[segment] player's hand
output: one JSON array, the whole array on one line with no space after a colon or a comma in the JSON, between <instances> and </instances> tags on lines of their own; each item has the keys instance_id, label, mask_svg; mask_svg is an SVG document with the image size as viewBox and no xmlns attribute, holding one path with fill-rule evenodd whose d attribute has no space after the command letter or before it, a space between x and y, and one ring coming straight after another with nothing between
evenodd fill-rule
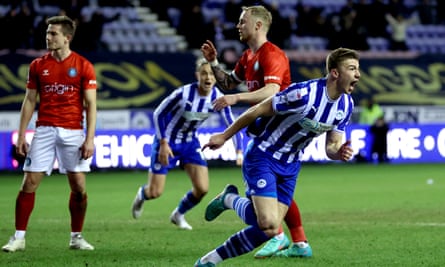
<instances>
[{"instance_id":1,"label":"player's hand","mask_svg":"<svg viewBox=\"0 0 445 267\"><path fill-rule=\"evenodd\" d=\"M171 148L168 143L164 143L166 144L161 144L159 150L158 161L164 166L168 166L169 164L169 157L173 158L174 156L173 152L172 152Z\"/></svg>"},{"instance_id":2,"label":"player's hand","mask_svg":"<svg viewBox=\"0 0 445 267\"><path fill-rule=\"evenodd\" d=\"M95 142L86 140L82 145L80 149L81 151L81 159L83 159L85 160L93 156L94 150L94 143Z\"/></svg>"},{"instance_id":3,"label":"player's hand","mask_svg":"<svg viewBox=\"0 0 445 267\"><path fill-rule=\"evenodd\" d=\"M17 155L24 157L26 156L29 146L30 145L26 142L25 138L20 138L17 140L16 147L16 151Z\"/></svg>"},{"instance_id":4,"label":"player's hand","mask_svg":"<svg viewBox=\"0 0 445 267\"><path fill-rule=\"evenodd\" d=\"M344 161L348 161L352 158L353 154L353 150L351 146L351 142L352 141L348 140L340 147L339 154L340 152L340 160Z\"/></svg>"},{"instance_id":5,"label":"player's hand","mask_svg":"<svg viewBox=\"0 0 445 267\"><path fill-rule=\"evenodd\" d=\"M213 108L217 111L219 111L225 107L233 105L237 103L238 99L237 95L233 94L229 94L231 95L225 95L218 98L213 102Z\"/></svg>"},{"instance_id":6,"label":"player's hand","mask_svg":"<svg viewBox=\"0 0 445 267\"><path fill-rule=\"evenodd\" d=\"M224 144L226 140L223 136L223 134L215 134L211 136L207 144L204 145L201 150L203 151L207 148L209 148L213 150L215 150L219 148Z\"/></svg>"},{"instance_id":7,"label":"player's hand","mask_svg":"<svg viewBox=\"0 0 445 267\"><path fill-rule=\"evenodd\" d=\"M210 40L206 40L201 47L201 51L204 58L209 62L211 62L217 59L217 51L214 45Z\"/></svg>"}]
</instances>

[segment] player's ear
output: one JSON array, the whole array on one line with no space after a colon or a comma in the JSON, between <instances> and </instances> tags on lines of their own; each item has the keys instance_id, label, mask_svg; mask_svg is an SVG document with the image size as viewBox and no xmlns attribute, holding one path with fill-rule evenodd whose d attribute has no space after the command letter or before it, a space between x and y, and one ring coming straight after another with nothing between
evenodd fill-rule
<instances>
[{"instance_id":1,"label":"player's ear","mask_svg":"<svg viewBox=\"0 0 445 267\"><path fill-rule=\"evenodd\" d=\"M66 37L68 42L69 42L70 44L73 39L73 35L69 34L67 34Z\"/></svg>"},{"instance_id":2,"label":"player's ear","mask_svg":"<svg viewBox=\"0 0 445 267\"><path fill-rule=\"evenodd\" d=\"M331 74L334 78L338 78L339 74L337 69L335 68L331 70Z\"/></svg>"}]
</instances>

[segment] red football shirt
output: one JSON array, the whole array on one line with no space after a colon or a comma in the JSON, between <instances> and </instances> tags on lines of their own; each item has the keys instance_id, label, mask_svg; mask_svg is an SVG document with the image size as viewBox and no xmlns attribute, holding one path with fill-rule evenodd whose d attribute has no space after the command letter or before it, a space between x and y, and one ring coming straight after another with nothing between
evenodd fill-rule
<instances>
[{"instance_id":1,"label":"red football shirt","mask_svg":"<svg viewBox=\"0 0 445 267\"><path fill-rule=\"evenodd\" d=\"M83 129L84 90L96 90L97 88L95 71L92 64L85 58L74 52L72 52L67 58L59 62L48 53L41 57L35 59L31 62L28 75L27 88L31 90L38 90L40 101L36 126L48 126L61 127L69 129Z\"/></svg>"},{"instance_id":2,"label":"red football shirt","mask_svg":"<svg viewBox=\"0 0 445 267\"><path fill-rule=\"evenodd\" d=\"M290 65L289 60L285 52L271 42L265 42L255 54L249 48L244 52L234 68L233 74L241 81L245 81L247 87L249 91L255 91L269 83L276 83L280 85L280 91L285 89L290 85L291 81Z\"/></svg>"}]
</instances>

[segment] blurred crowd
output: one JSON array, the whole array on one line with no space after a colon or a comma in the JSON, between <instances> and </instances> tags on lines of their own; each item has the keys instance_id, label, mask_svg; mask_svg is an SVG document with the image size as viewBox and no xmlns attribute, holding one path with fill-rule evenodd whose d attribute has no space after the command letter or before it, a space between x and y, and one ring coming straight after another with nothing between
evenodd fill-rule
<instances>
[{"instance_id":1,"label":"blurred crowd","mask_svg":"<svg viewBox=\"0 0 445 267\"><path fill-rule=\"evenodd\" d=\"M50 6L58 7L58 14L65 14L76 20L78 29L72 45L73 49L85 51L99 51L106 48L100 41L104 24L118 19L119 15L112 17L105 17L98 8L92 16L84 17L81 12L83 7L92 3L99 6L127 7L136 5L149 7L152 11L158 14L160 20L168 21L172 27L176 28L179 34L185 36L190 49L199 48L204 40L209 39L213 41L238 39L236 28L241 7L256 4L261 4L267 7L273 14L273 21L269 36L270 40L285 49L289 47L290 35L322 37L328 40L327 49L346 47L364 51L369 49L367 37L380 37L388 39L391 50L404 50L408 49L405 43L406 29L410 24L445 24L445 1L439 0L418 0L416 5L406 5L404 0L347 0L345 5L341 7L339 11L329 12L324 8L306 4L307 0L303 1L299 0L290 13L280 9L279 1L245 0L227 0L222 7L223 13L211 15L205 13L205 6L208 0L190 0L186 1L164 0L142 0L138 1L124 0L0 0L0 5L11 7L0 19L0 33L6 37L0 44L0 49L9 49L13 51L22 48L45 49L44 32L46 28L45 19L50 15L57 14L43 14L35 7Z\"/></svg>"},{"instance_id":2,"label":"blurred crowd","mask_svg":"<svg viewBox=\"0 0 445 267\"><path fill-rule=\"evenodd\" d=\"M110 18L103 15L99 9L88 18L82 16L81 12L82 8L90 4L91 0L0 0L0 6L8 8L4 15L0 17L0 35L4 37L0 44L0 49L8 49L13 52L19 49L46 49L45 32L47 27L46 23L46 19L51 16L58 15L66 15L75 20L77 25L76 36L73 40L71 47L76 50L83 51L98 51L102 49L106 49L100 40L104 24L111 21L118 19L118 15ZM130 1L124 0L94 0L98 5L105 6L131 6ZM54 7L49 10L48 7Z\"/></svg>"}]
</instances>

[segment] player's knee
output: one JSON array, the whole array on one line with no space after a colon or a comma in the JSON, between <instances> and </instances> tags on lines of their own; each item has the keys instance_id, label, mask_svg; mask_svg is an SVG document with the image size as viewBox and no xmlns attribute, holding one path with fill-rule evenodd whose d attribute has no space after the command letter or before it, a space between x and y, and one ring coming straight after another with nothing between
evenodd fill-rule
<instances>
[{"instance_id":1,"label":"player's knee","mask_svg":"<svg viewBox=\"0 0 445 267\"><path fill-rule=\"evenodd\" d=\"M260 229L266 233L269 237L272 237L279 233L279 224L273 219L264 219L260 220L259 218L258 223L258 225Z\"/></svg>"},{"instance_id":2,"label":"player's knee","mask_svg":"<svg viewBox=\"0 0 445 267\"><path fill-rule=\"evenodd\" d=\"M266 229L262 229L265 234L269 237L272 237L277 235L278 233L279 235L279 229L277 228L270 228Z\"/></svg>"},{"instance_id":3,"label":"player's knee","mask_svg":"<svg viewBox=\"0 0 445 267\"><path fill-rule=\"evenodd\" d=\"M40 183L35 180L31 179L24 179L24 180L21 186L21 191L31 193L36 191Z\"/></svg>"}]
</instances>

